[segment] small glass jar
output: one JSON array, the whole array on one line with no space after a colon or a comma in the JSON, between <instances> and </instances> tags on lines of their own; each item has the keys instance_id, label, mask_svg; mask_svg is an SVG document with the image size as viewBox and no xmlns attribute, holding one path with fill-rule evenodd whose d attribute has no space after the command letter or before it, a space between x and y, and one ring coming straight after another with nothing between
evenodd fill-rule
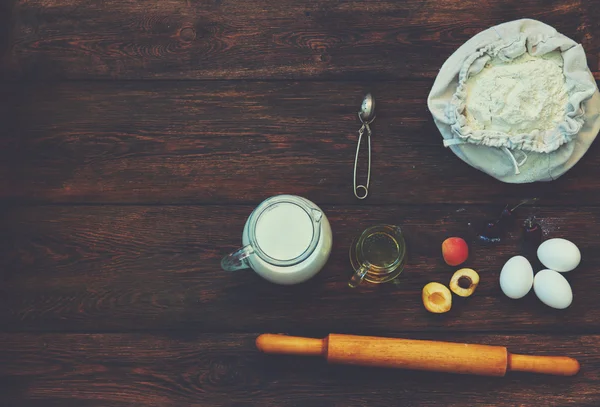
<instances>
[{"instance_id":1,"label":"small glass jar","mask_svg":"<svg viewBox=\"0 0 600 407\"><path fill-rule=\"evenodd\" d=\"M354 274L348 284L353 288L357 287L364 281L372 283L382 283L389 282L397 278L403 271L406 261L406 247L404 237L400 227L392 225L376 225L366 229L352 244L350 250L350 261L354 270Z\"/></svg>"}]
</instances>

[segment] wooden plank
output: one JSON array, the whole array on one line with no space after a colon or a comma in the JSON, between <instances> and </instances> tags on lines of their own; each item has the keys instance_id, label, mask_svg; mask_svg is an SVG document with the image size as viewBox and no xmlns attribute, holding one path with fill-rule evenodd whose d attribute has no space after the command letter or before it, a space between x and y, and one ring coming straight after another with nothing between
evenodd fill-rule
<instances>
[{"instance_id":1,"label":"wooden plank","mask_svg":"<svg viewBox=\"0 0 600 407\"><path fill-rule=\"evenodd\" d=\"M374 124L371 196L360 204L435 203L495 203L507 199L518 200L526 196L546 197L544 204L600 204L600 179L595 175L600 164L597 142L575 168L555 182L519 185L501 183L465 164L443 145L425 102L432 83L419 81L372 84L350 82L325 84L317 82L267 83L228 82L188 83L177 82L141 83L102 83L16 84L3 87L0 109L5 129L0 138L0 198L8 200L63 203L67 202L144 203L256 203L268 196L283 193L303 195L319 203L336 204L359 204L352 192L352 174L359 124L356 113L365 92L373 91L377 99L377 119ZM362 154L359 180L366 175L366 156Z\"/></svg>"},{"instance_id":2,"label":"wooden plank","mask_svg":"<svg viewBox=\"0 0 600 407\"><path fill-rule=\"evenodd\" d=\"M248 1L166 0L150 4L133 0L105 0L101 5L91 0L18 0L14 8L10 61L7 78L49 79L296 79L301 78L342 79L355 78L375 80L424 77L433 78L447 57L473 35L496 24L525 17L539 19L585 46L590 68L598 74L600 46L600 10L594 1L567 0L550 4L542 0L521 0L517 7L502 0L475 1L434 0L382 1L377 2L324 0L307 2L298 0L272 1Z\"/></svg>"},{"instance_id":3,"label":"wooden plank","mask_svg":"<svg viewBox=\"0 0 600 407\"><path fill-rule=\"evenodd\" d=\"M581 248L583 260L578 269L565 275L572 285L575 300L570 308L560 311L545 307L532 293L520 301L507 299L500 290L498 280L501 267L511 257L520 253L518 224L502 244L491 248L472 243L470 258L466 265L479 271L482 280L475 295L467 299L455 297L453 308L447 315L433 315L424 310L421 300L421 288L430 281L448 283L455 268L446 266L441 257L441 242L450 235L468 236L468 222L480 222L498 215L502 207L444 206L366 208L323 206L334 230L334 247L327 267L305 284L289 287L272 285L251 272L226 273L220 270L220 258L241 244L241 229L252 206L224 206L191 207L181 206L107 206L69 207L55 206L4 209L2 232L5 242L0 253L0 326L9 331L121 331L191 329L200 332L280 331L324 335L331 331L384 333L389 332L426 331L549 332L600 333L600 309L596 305L600 274L600 240L597 226L600 222L600 208L521 208L518 219L534 214L540 218L548 237L562 237L572 240ZM367 286L354 290L347 286L351 271L347 252L353 239L366 227L378 223L400 224L404 229L409 247L408 263L398 285Z\"/></svg>"},{"instance_id":4,"label":"wooden plank","mask_svg":"<svg viewBox=\"0 0 600 407\"><path fill-rule=\"evenodd\" d=\"M17 0L6 0L1 2L0 3L0 73L7 71L9 62L8 61L8 52L12 42L12 38L11 38L13 29L14 21L11 17L14 4Z\"/></svg>"},{"instance_id":5,"label":"wooden plank","mask_svg":"<svg viewBox=\"0 0 600 407\"><path fill-rule=\"evenodd\" d=\"M513 352L547 355L567 355L577 358L583 366L581 372L574 378L512 373L503 378L496 378L330 365L319 359L262 355L254 347L255 334L200 335L190 331L189 333L133 334L0 334L0 382L3 390L0 396L3 405L36 406L72 405L85 406L165 406L169 405L212 406L387 406L391 405L414 406L452 406L483 405L489 406L524 405L565 406L596 406L600 398L600 336L556 335L438 335L429 339L507 346Z\"/></svg>"}]
</instances>

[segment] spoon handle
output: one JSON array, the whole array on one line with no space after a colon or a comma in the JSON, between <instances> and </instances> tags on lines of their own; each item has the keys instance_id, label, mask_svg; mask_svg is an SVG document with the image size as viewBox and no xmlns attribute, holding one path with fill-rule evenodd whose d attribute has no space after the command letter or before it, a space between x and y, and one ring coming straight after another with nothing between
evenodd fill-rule
<instances>
[{"instance_id":1,"label":"spoon handle","mask_svg":"<svg viewBox=\"0 0 600 407\"><path fill-rule=\"evenodd\" d=\"M366 198L368 194L368 190L370 181L371 169L371 143L370 141L371 131L368 123L366 123L359 129L359 135L354 165L354 172L353 183L354 193L357 198L362 200ZM366 128L367 133L368 147L368 169L366 185L357 185L358 158L361 146L362 137L364 134ZM359 194L359 190L364 190L364 195Z\"/></svg>"}]
</instances>

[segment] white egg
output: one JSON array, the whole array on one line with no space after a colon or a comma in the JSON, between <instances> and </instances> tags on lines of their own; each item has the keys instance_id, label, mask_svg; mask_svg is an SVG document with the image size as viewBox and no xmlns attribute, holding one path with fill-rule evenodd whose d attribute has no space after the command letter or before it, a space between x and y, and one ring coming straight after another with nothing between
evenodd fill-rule
<instances>
[{"instance_id":1,"label":"white egg","mask_svg":"<svg viewBox=\"0 0 600 407\"><path fill-rule=\"evenodd\" d=\"M546 268L559 272L567 272L572 270L579 265L581 258L580 251L576 245L568 240L560 238L553 238L542 243L537 250L537 254L540 261Z\"/></svg>"},{"instance_id":2,"label":"white egg","mask_svg":"<svg viewBox=\"0 0 600 407\"><path fill-rule=\"evenodd\" d=\"M508 260L503 267L500 274L500 286L504 294L510 298L517 299L524 297L532 288L534 278L532 266L526 258L522 256L515 256Z\"/></svg>"},{"instance_id":3,"label":"white egg","mask_svg":"<svg viewBox=\"0 0 600 407\"><path fill-rule=\"evenodd\" d=\"M534 291L538 298L545 304L556 309L564 309L570 306L572 302L573 296L571 288L566 278L556 271L545 269L537 273L534 280Z\"/></svg>"}]
</instances>

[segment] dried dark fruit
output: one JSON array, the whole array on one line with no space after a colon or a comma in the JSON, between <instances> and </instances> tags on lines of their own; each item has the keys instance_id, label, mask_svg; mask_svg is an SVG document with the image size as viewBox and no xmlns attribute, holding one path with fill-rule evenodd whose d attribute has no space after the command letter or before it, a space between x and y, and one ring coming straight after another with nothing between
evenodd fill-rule
<instances>
[{"instance_id":1,"label":"dried dark fruit","mask_svg":"<svg viewBox=\"0 0 600 407\"><path fill-rule=\"evenodd\" d=\"M539 223L536 221L534 216L531 216L525 220L523 225L524 231L524 241L529 244L533 246L537 249L541 243L542 237L542 229Z\"/></svg>"},{"instance_id":2,"label":"dried dark fruit","mask_svg":"<svg viewBox=\"0 0 600 407\"><path fill-rule=\"evenodd\" d=\"M490 237L483 235L479 235L478 238L481 242L486 243L497 243L501 242L501 238L499 237Z\"/></svg>"},{"instance_id":3,"label":"dried dark fruit","mask_svg":"<svg viewBox=\"0 0 600 407\"><path fill-rule=\"evenodd\" d=\"M487 221L481 229L478 235L479 239L486 242L492 242L495 240L499 241L502 234L502 226L499 219L494 221Z\"/></svg>"},{"instance_id":4,"label":"dried dark fruit","mask_svg":"<svg viewBox=\"0 0 600 407\"><path fill-rule=\"evenodd\" d=\"M477 238L484 243L498 243L510 227L514 225L515 216L514 211L523 204L537 200L537 198L523 201L514 207L509 209L509 204L505 206L500 215L499 219L495 220L490 220L486 222L477 234Z\"/></svg>"}]
</instances>

